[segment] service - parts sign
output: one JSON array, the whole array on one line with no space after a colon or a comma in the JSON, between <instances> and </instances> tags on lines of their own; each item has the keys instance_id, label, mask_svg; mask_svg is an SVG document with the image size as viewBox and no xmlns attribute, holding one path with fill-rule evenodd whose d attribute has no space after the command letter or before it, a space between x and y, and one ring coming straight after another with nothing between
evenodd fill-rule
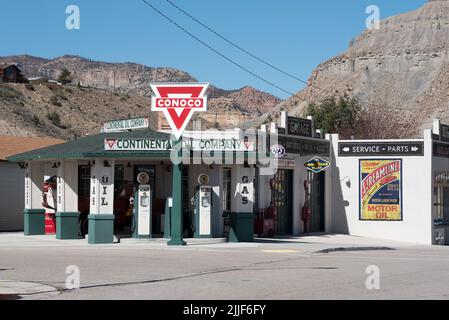
<instances>
[{"instance_id":1,"label":"service - parts sign","mask_svg":"<svg viewBox=\"0 0 449 320\"><path fill-rule=\"evenodd\" d=\"M398 159L364 159L360 161L360 220L389 221L402 221L402 160Z\"/></svg>"}]
</instances>

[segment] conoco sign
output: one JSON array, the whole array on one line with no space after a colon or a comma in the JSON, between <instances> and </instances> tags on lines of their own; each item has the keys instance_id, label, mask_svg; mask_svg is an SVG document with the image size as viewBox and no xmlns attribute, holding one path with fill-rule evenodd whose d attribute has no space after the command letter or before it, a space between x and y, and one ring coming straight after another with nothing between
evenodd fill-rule
<instances>
[{"instance_id":1,"label":"conoco sign","mask_svg":"<svg viewBox=\"0 0 449 320\"><path fill-rule=\"evenodd\" d=\"M196 83L192 84L188 83L179 83L175 84L154 84L150 86L154 94L151 99L151 111L162 111L164 114L170 126L175 137L179 139L187 126L194 112L198 111L203 112L207 110L207 96L205 96L206 89L208 88L209 84L204 84Z\"/></svg>"}]
</instances>

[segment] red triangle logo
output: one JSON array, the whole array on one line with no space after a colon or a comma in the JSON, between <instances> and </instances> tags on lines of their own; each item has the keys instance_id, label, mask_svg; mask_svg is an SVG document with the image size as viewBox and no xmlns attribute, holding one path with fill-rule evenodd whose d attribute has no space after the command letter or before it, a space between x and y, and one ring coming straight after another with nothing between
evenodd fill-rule
<instances>
[{"instance_id":1,"label":"red triangle logo","mask_svg":"<svg viewBox=\"0 0 449 320\"><path fill-rule=\"evenodd\" d=\"M106 139L106 142L111 149L113 148L113 147L116 143L116 139Z\"/></svg>"},{"instance_id":2,"label":"red triangle logo","mask_svg":"<svg viewBox=\"0 0 449 320\"><path fill-rule=\"evenodd\" d=\"M186 108L178 115L175 109L167 109L168 113L173 121L173 122L178 130L182 129L181 128L184 124L187 118L193 110L190 108Z\"/></svg>"}]
</instances>

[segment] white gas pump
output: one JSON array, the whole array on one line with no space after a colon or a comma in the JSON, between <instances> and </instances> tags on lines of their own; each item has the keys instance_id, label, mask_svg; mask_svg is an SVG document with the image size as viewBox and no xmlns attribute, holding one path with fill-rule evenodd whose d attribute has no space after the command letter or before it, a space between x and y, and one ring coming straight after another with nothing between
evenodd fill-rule
<instances>
[{"instance_id":1,"label":"white gas pump","mask_svg":"<svg viewBox=\"0 0 449 320\"><path fill-rule=\"evenodd\" d=\"M150 185L142 184L144 185L139 185L134 198L134 227L133 238L151 238L152 234L151 233L151 189Z\"/></svg>"},{"instance_id":2,"label":"white gas pump","mask_svg":"<svg viewBox=\"0 0 449 320\"><path fill-rule=\"evenodd\" d=\"M212 205L211 200L211 186L198 186L196 191L195 202L194 216L195 226L195 232L194 234L196 238L207 238L211 237L211 209Z\"/></svg>"}]
</instances>

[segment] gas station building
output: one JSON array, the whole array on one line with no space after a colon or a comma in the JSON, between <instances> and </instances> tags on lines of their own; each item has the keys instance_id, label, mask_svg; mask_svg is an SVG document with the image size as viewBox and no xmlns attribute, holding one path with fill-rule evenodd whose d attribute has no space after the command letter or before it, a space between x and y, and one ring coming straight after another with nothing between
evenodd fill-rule
<instances>
[{"instance_id":1,"label":"gas station building","mask_svg":"<svg viewBox=\"0 0 449 320\"><path fill-rule=\"evenodd\" d=\"M112 243L114 235L121 236L131 235L136 238L146 238L165 237L170 239L169 244L183 244L183 237L226 237L231 241L252 241L254 235L269 236L299 235L303 232L330 232L330 206L325 204L329 199L331 183L330 169L314 174L303 165L317 155L325 162L330 160L330 141L312 136L312 120L302 119L306 131L304 135L289 131L285 124L278 128L274 123L268 128L263 124L256 137L248 143L242 130L200 132L200 143L207 144L211 141L244 141L248 148L240 146L212 151L225 157L221 162L212 162L196 157L194 146L187 157L183 154L183 163L174 164L171 157L175 151L170 134L147 129L104 133L85 137L65 143L12 156L7 160L18 163L25 169L25 192L24 229L25 235L45 234L45 209L42 205L42 185L44 176L53 176L56 183L54 192L56 217L56 239L75 239L87 233L89 243ZM305 226L300 214L306 197L314 214ZM276 222L271 219L262 219L271 213L275 207ZM259 154L265 159L263 164L258 160ZM145 196L148 202L142 203Z\"/></svg>"},{"instance_id":2,"label":"gas station building","mask_svg":"<svg viewBox=\"0 0 449 320\"><path fill-rule=\"evenodd\" d=\"M253 241L254 237L295 236L312 233L338 233L425 244L449 245L449 127L435 120L432 129L424 130L423 139L397 140L340 140L338 135L328 135L324 138L314 129L312 120L291 117L283 113L279 124L262 125L254 139L247 140L244 131L236 129L227 134L217 131L203 131L199 142L210 146L213 141L240 142L240 146L213 150L231 158L231 162L209 162L196 155L194 146L180 163L173 162L173 155L179 153L170 134L148 129L103 133L9 157L8 161L17 162L25 169L24 230L26 235L45 234L45 209L42 205L42 185L44 176L55 176L56 239L76 239L87 234L89 244L113 243L113 237L155 238L162 237L169 239L168 244L185 245L184 238L225 237L234 242ZM242 149L242 140L247 147Z\"/></svg>"}]
</instances>

